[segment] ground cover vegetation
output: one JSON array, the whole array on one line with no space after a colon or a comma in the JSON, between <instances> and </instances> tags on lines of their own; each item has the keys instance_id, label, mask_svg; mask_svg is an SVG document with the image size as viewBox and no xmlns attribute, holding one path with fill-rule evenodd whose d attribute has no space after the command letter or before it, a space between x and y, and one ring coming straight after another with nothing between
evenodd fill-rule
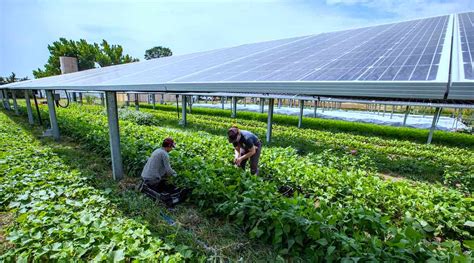
<instances>
[{"instance_id":1,"label":"ground cover vegetation","mask_svg":"<svg viewBox=\"0 0 474 263\"><path fill-rule=\"evenodd\" d=\"M77 261L154 261L177 262L184 261L186 253L181 254L176 247L169 245L148 230L147 225L125 217L109 199L111 190L101 191L89 185L90 179L67 166L50 147L41 145L36 139L23 128L8 118L6 114L0 112L0 209L3 218L8 218L1 232L2 238L0 261L8 262L13 261L21 262L60 261L64 262L73 259Z\"/></svg>"},{"instance_id":2,"label":"ground cover vegetation","mask_svg":"<svg viewBox=\"0 0 474 263\"><path fill-rule=\"evenodd\" d=\"M268 242L282 255L288 258L306 260L352 259L419 260L435 259L442 260L468 260L472 243L473 200L470 195L438 185L404 181L395 182L383 180L369 169L363 169L366 164L362 155L339 157L326 152L300 156L295 149L278 147L264 148L262 156L262 177L255 177L236 169L231 164L231 148L224 137L205 132L185 131L179 129L136 124L131 121L121 120L122 149L125 166L131 175L142 169L147 156L157 146L163 137L172 136L181 144L172 154L173 164L180 173L177 183L195 188L191 200L209 215L224 217L245 229L251 237ZM58 112L61 131L75 138L108 158L108 135L106 116L100 114L101 108L72 107ZM282 184L292 186L296 190L283 196L279 191Z\"/></svg>"}]
</instances>

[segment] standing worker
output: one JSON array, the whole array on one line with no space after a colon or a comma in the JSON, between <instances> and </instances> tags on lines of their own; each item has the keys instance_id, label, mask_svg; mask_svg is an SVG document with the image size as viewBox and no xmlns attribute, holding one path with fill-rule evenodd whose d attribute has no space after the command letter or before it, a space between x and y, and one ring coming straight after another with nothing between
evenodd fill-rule
<instances>
[{"instance_id":1,"label":"standing worker","mask_svg":"<svg viewBox=\"0 0 474 263\"><path fill-rule=\"evenodd\" d=\"M248 131L239 129L235 125L228 130L228 138L229 142L233 144L235 153L234 164L241 168L245 170L245 167L248 159L250 159L250 164L251 174L258 175L259 170L258 168L258 164L262 146L261 142L256 135Z\"/></svg>"},{"instance_id":2,"label":"standing worker","mask_svg":"<svg viewBox=\"0 0 474 263\"><path fill-rule=\"evenodd\" d=\"M166 182L169 176L176 176L177 174L171 167L168 153L172 151L172 149L176 147L176 145L172 138L165 138L162 143L162 147L154 151L151 155L143 169L141 176L145 184L156 191L160 192L167 191L175 187Z\"/></svg>"}]
</instances>

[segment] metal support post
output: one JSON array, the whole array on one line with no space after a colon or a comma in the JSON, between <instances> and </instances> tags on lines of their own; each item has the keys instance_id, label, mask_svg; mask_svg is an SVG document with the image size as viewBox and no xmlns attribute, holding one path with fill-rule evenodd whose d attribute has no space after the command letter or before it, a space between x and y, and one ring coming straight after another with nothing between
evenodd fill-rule
<instances>
[{"instance_id":1,"label":"metal support post","mask_svg":"<svg viewBox=\"0 0 474 263\"><path fill-rule=\"evenodd\" d=\"M182 100L182 118L180 122L180 125L186 126L187 122L186 114L187 112L186 113L187 100L187 96L183 95L181 96Z\"/></svg>"},{"instance_id":2,"label":"metal support post","mask_svg":"<svg viewBox=\"0 0 474 263\"><path fill-rule=\"evenodd\" d=\"M192 112L192 96L188 96L189 113L191 114Z\"/></svg>"},{"instance_id":3,"label":"metal support post","mask_svg":"<svg viewBox=\"0 0 474 263\"><path fill-rule=\"evenodd\" d=\"M402 126L405 126L406 124L407 119L410 111L410 106L406 106L405 114Z\"/></svg>"},{"instance_id":4,"label":"metal support post","mask_svg":"<svg viewBox=\"0 0 474 263\"><path fill-rule=\"evenodd\" d=\"M16 115L19 115L19 111L17 102L16 97L16 90L12 90L12 94L13 102L14 110Z\"/></svg>"},{"instance_id":5,"label":"metal support post","mask_svg":"<svg viewBox=\"0 0 474 263\"><path fill-rule=\"evenodd\" d=\"M232 105L231 110L232 108L231 114L231 118L236 118L237 114L237 99L236 97L232 97L232 101L231 99Z\"/></svg>"},{"instance_id":6,"label":"metal support post","mask_svg":"<svg viewBox=\"0 0 474 263\"><path fill-rule=\"evenodd\" d=\"M33 92L33 97L35 104L36 111L38 116L38 121L41 127L43 125L41 116L37 100L36 96ZM36 91L41 94L41 91L39 90Z\"/></svg>"},{"instance_id":7,"label":"metal support post","mask_svg":"<svg viewBox=\"0 0 474 263\"><path fill-rule=\"evenodd\" d=\"M384 105L384 108L382 116L384 117L385 116L386 108L387 105Z\"/></svg>"},{"instance_id":8,"label":"metal support post","mask_svg":"<svg viewBox=\"0 0 474 263\"><path fill-rule=\"evenodd\" d=\"M138 93L135 93L134 100L135 108L137 112L139 109Z\"/></svg>"},{"instance_id":9,"label":"metal support post","mask_svg":"<svg viewBox=\"0 0 474 263\"><path fill-rule=\"evenodd\" d=\"M223 97L221 97L222 111L225 107L225 98Z\"/></svg>"},{"instance_id":10,"label":"metal support post","mask_svg":"<svg viewBox=\"0 0 474 263\"><path fill-rule=\"evenodd\" d=\"M300 111L298 124L298 128L301 128L302 126L303 113L304 109L304 100L300 100Z\"/></svg>"},{"instance_id":11,"label":"metal support post","mask_svg":"<svg viewBox=\"0 0 474 263\"><path fill-rule=\"evenodd\" d=\"M260 113L264 113L264 109L265 99L261 98L260 101Z\"/></svg>"},{"instance_id":12,"label":"metal support post","mask_svg":"<svg viewBox=\"0 0 474 263\"><path fill-rule=\"evenodd\" d=\"M272 124L274 105L274 99L272 98L269 99L268 113L267 128L266 139L267 143L269 143L271 142L272 128Z\"/></svg>"},{"instance_id":13,"label":"metal support post","mask_svg":"<svg viewBox=\"0 0 474 263\"><path fill-rule=\"evenodd\" d=\"M429 134L427 142L427 144L430 144L432 141L433 134L436 127L437 120L438 120L441 113L441 109L443 108L437 107L433 117L433 119Z\"/></svg>"},{"instance_id":14,"label":"metal support post","mask_svg":"<svg viewBox=\"0 0 474 263\"><path fill-rule=\"evenodd\" d=\"M27 108L27 112L29 124L33 125L34 123L33 115L32 110L29 94L29 90L25 90L25 99Z\"/></svg>"},{"instance_id":15,"label":"metal support post","mask_svg":"<svg viewBox=\"0 0 474 263\"><path fill-rule=\"evenodd\" d=\"M391 116L390 114L390 119L392 119L394 111L395 106L392 105Z\"/></svg>"},{"instance_id":16,"label":"metal support post","mask_svg":"<svg viewBox=\"0 0 474 263\"><path fill-rule=\"evenodd\" d=\"M315 100L314 103L314 118L316 118L317 114L318 101Z\"/></svg>"},{"instance_id":17,"label":"metal support post","mask_svg":"<svg viewBox=\"0 0 474 263\"><path fill-rule=\"evenodd\" d=\"M130 106L130 95L128 92L126 95L127 100L126 98L125 104L127 107Z\"/></svg>"},{"instance_id":18,"label":"metal support post","mask_svg":"<svg viewBox=\"0 0 474 263\"><path fill-rule=\"evenodd\" d=\"M52 90L46 90L46 94L50 119L51 131L54 139L57 141L60 139L60 136L58 124L56 116L55 105L54 97L53 92Z\"/></svg>"},{"instance_id":19,"label":"metal support post","mask_svg":"<svg viewBox=\"0 0 474 263\"><path fill-rule=\"evenodd\" d=\"M77 99L76 92L72 92L72 100L73 102L77 102Z\"/></svg>"},{"instance_id":20,"label":"metal support post","mask_svg":"<svg viewBox=\"0 0 474 263\"><path fill-rule=\"evenodd\" d=\"M160 104L164 104L164 94L161 94L161 97Z\"/></svg>"},{"instance_id":21,"label":"metal support post","mask_svg":"<svg viewBox=\"0 0 474 263\"><path fill-rule=\"evenodd\" d=\"M153 93L151 96L151 98L153 109L155 109L156 101L156 96L155 98L156 94Z\"/></svg>"},{"instance_id":22,"label":"metal support post","mask_svg":"<svg viewBox=\"0 0 474 263\"><path fill-rule=\"evenodd\" d=\"M5 90L5 107L7 110L11 110L11 108L9 98L8 90Z\"/></svg>"},{"instance_id":23,"label":"metal support post","mask_svg":"<svg viewBox=\"0 0 474 263\"><path fill-rule=\"evenodd\" d=\"M113 179L117 181L122 179L124 174L123 169L122 159L120 145L120 140L119 125L118 116L117 103L116 92L112 91L106 91L106 101L107 113L109 129L109 136L111 157L113 173Z\"/></svg>"},{"instance_id":24,"label":"metal support post","mask_svg":"<svg viewBox=\"0 0 474 263\"><path fill-rule=\"evenodd\" d=\"M278 108L281 108L282 104L282 99L278 99Z\"/></svg>"},{"instance_id":25,"label":"metal support post","mask_svg":"<svg viewBox=\"0 0 474 263\"><path fill-rule=\"evenodd\" d=\"M6 109L5 100L4 95L4 91L2 88L0 91L0 97L2 100L2 104L5 109Z\"/></svg>"},{"instance_id":26,"label":"metal support post","mask_svg":"<svg viewBox=\"0 0 474 263\"><path fill-rule=\"evenodd\" d=\"M79 94L79 102L82 106L83 102L83 97L81 91Z\"/></svg>"},{"instance_id":27,"label":"metal support post","mask_svg":"<svg viewBox=\"0 0 474 263\"><path fill-rule=\"evenodd\" d=\"M102 107L103 106L105 106L105 94L104 93L100 93L100 98Z\"/></svg>"}]
</instances>

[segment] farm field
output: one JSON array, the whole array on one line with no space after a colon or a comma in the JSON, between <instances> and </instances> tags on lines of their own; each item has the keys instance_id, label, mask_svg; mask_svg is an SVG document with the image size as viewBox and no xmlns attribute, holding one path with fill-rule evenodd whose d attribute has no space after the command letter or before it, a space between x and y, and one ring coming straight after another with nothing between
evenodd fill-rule
<instances>
[{"instance_id":1,"label":"farm field","mask_svg":"<svg viewBox=\"0 0 474 263\"><path fill-rule=\"evenodd\" d=\"M177 142L179 147L171 153L172 164L179 174L175 183L195 189L185 206L193 206L199 214L205 220L218 219L235 227L251 242L258 245L260 251L240 251L245 259L249 254L263 251L268 260L315 261L345 260L416 261L434 260L445 261L470 261L474 236L474 200L472 196L474 185L474 156L472 136L440 134L440 143L430 146L417 142L419 135L410 135L410 129L390 130L384 135L376 126L354 125L355 129L349 132L349 124L325 121L328 127L318 128L318 120L311 120L303 130L291 126L295 118L281 118L273 128L273 143L263 147L261 161L261 176L255 177L232 166L232 148L225 136L226 129L235 123L241 128L253 131L263 140L266 127L259 114L238 115L237 119L226 118L222 112L204 111L188 115L188 127L177 126L176 112L172 112L172 106L160 106L159 110L143 109L139 112L127 108L120 111L120 126L123 161L130 182L135 182L147 158L164 137L172 136ZM120 260L140 260L165 259L171 261L189 260L196 261L212 257L212 253L203 250L189 238L178 238L169 242L156 231L149 231L154 225L127 218L132 211L118 211L117 191L91 187L86 182L96 175L92 173L85 179L65 161L59 161L53 150L40 144L34 135L28 133L10 113L1 112L1 142L2 190L0 194L2 213L11 217L11 224L1 234L7 236L5 246L11 246L2 257L8 260L15 258L38 258L55 255L59 258L67 256L85 260L113 258ZM60 132L107 164L109 155L107 119L103 107L73 105L66 109L57 109ZM48 224L62 224L74 230L58 234ZM86 241L67 241L79 231L90 239ZM278 191L282 185L294 190L284 196ZM141 197L129 187L127 194L137 199ZM239 253L233 250L229 257L232 262ZM84 248L83 254L73 254L79 246ZM171 231L164 223L162 233ZM41 107L46 119L47 108ZM98 232L93 242L89 237ZM156 213L156 222L163 219Z\"/></svg>"}]
</instances>

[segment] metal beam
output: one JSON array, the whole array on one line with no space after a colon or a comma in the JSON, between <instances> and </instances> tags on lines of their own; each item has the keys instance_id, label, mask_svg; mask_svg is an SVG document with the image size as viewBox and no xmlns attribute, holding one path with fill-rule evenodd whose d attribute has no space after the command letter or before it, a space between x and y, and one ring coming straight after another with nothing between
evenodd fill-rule
<instances>
[{"instance_id":1,"label":"metal beam","mask_svg":"<svg viewBox=\"0 0 474 263\"><path fill-rule=\"evenodd\" d=\"M7 110L11 110L10 102L9 101L9 97L8 90L5 90L4 95L5 93L5 107Z\"/></svg>"},{"instance_id":2,"label":"metal beam","mask_svg":"<svg viewBox=\"0 0 474 263\"><path fill-rule=\"evenodd\" d=\"M182 118L180 122L181 125L186 126L187 122L187 117L186 113L187 114L186 110L187 106L187 96L185 95L183 95L181 96L182 100Z\"/></svg>"},{"instance_id":3,"label":"metal beam","mask_svg":"<svg viewBox=\"0 0 474 263\"><path fill-rule=\"evenodd\" d=\"M314 102L314 118L316 118L317 114L318 101L316 99Z\"/></svg>"},{"instance_id":4,"label":"metal beam","mask_svg":"<svg viewBox=\"0 0 474 263\"><path fill-rule=\"evenodd\" d=\"M25 90L25 99L27 108L27 112L29 124L33 125L34 123L33 115L32 110L30 99L29 92L30 92L29 90Z\"/></svg>"},{"instance_id":5,"label":"metal beam","mask_svg":"<svg viewBox=\"0 0 474 263\"><path fill-rule=\"evenodd\" d=\"M4 95L4 91L2 88L0 91L0 97L2 100L2 104L5 109L6 109L5 100Z\"/></svg>"},{"instance_id":6,"label":"metal beam","mask_svg":"<svg viewBox=\"0 0 474 263\"><path fill-rule=\"evenodd\" d=\"M19 111L16 97L16 90L12 90L13 103L14 109L16 115L19 115Z\"/></svg>"},{"instance_id":7,"label":"metal beam","mask_svg":"<svg viewBox=\"0 0 474 263\"><path fill-rule=\"evenodd\" d=\"M138 95L136 92L134 99L135 108L138 112L139 108Z\"/></svg>"},{"instance_id":8,"label":"metal beam","mask_svg":"<svg viewBox=\"0 0 474 263\"><path fill-rule=\"evenodd\" d=\"M231 118L236 118L237 114L237 99L236 97L232 97L232 107Z\"/></svg>"},{"instance_id":9,"label":"metal beam","mask_svg":"<svg viewBox=\"0 0 474 263\"><path fill-rule=\"evenodd\" d=\"M122 179L124 174L120 146L120 140L119 125L118 116L117 103L116 92L110 91L106 91L106 101L107 113L109 129L109 136L111 157L112 163L113 175L113 179L118 181Z\"/></svg>"},{"instance_id":10,"label":"metal beam","mask_svg":"<svg viewBox=\"0 0 474 263\"><path fill-rule=\"evenodd\" d=\"M433 118L432 124L430 129L429 134L427 141L427 144L430 144L432 141L433 134L436 127L437 120L438 120L441 113L441 109L443 108L437 107L435 112Z\"/></svg>"},{"instance_id":11,"label":"metal beam","mask_svg":"<svg viewBox=\"0 0 474 263\"><path fill-rule=\"evenodd\" d=\"M51 130L53 138L57 141L60 139L60 136L58 124L56 115L55 106L54 95L52 90L46 90L46 94L50 119Z\"/></svg>"},{"instance_id":12,"label":"metal beam","mask_svg":"<svg viewBox=\"0 0 474 263\"><path fill-rule=\"evenodd\" d=\"M301 100L300 103L300 111L298 124L298 128L301 128L302 126L303 113L304 109L304 100Z\"/></svg>"},{"instance_id":13,"label":"metal beam","mask_svg":"<svg viewBox=\"0 0 474 263\"><path fill-rule=\"evenodd\" d=\"M192 112L192 96L188 96L189 113L191 114Z\"/></svg>"},{"instance_id":14,"label":"metal beam","mask_svg":"<svg viewBox=\"0 0 474 263\"><path fill-rule=\"evenodd\" d=\"M260 98L260 113L264 113L264 109L265 99L264 98Z\"/></svg>"},{"instance_id":15,"label":"metal beam","mask_svg":"<svg viewBox=\"0 0 474 263\"><path fill-rule=\"evenodd\" d=\"M266 138L266 142L269 143L271 142L272 128L272 124L274 105L274 100L275 99L271 98L269 100L268 112L267 129Z\"/></svg>"},{"instance_id":16,"label":"metal beam","mask_svg":"<svg viewBox=\"0 0 474 263\"><path fill-rule=\"evenodd\" d=\"M406 106L405 114L402 126L405 126L406 124L407 119L410 111L410 106Z\"/></svg>"}]
</instances>

